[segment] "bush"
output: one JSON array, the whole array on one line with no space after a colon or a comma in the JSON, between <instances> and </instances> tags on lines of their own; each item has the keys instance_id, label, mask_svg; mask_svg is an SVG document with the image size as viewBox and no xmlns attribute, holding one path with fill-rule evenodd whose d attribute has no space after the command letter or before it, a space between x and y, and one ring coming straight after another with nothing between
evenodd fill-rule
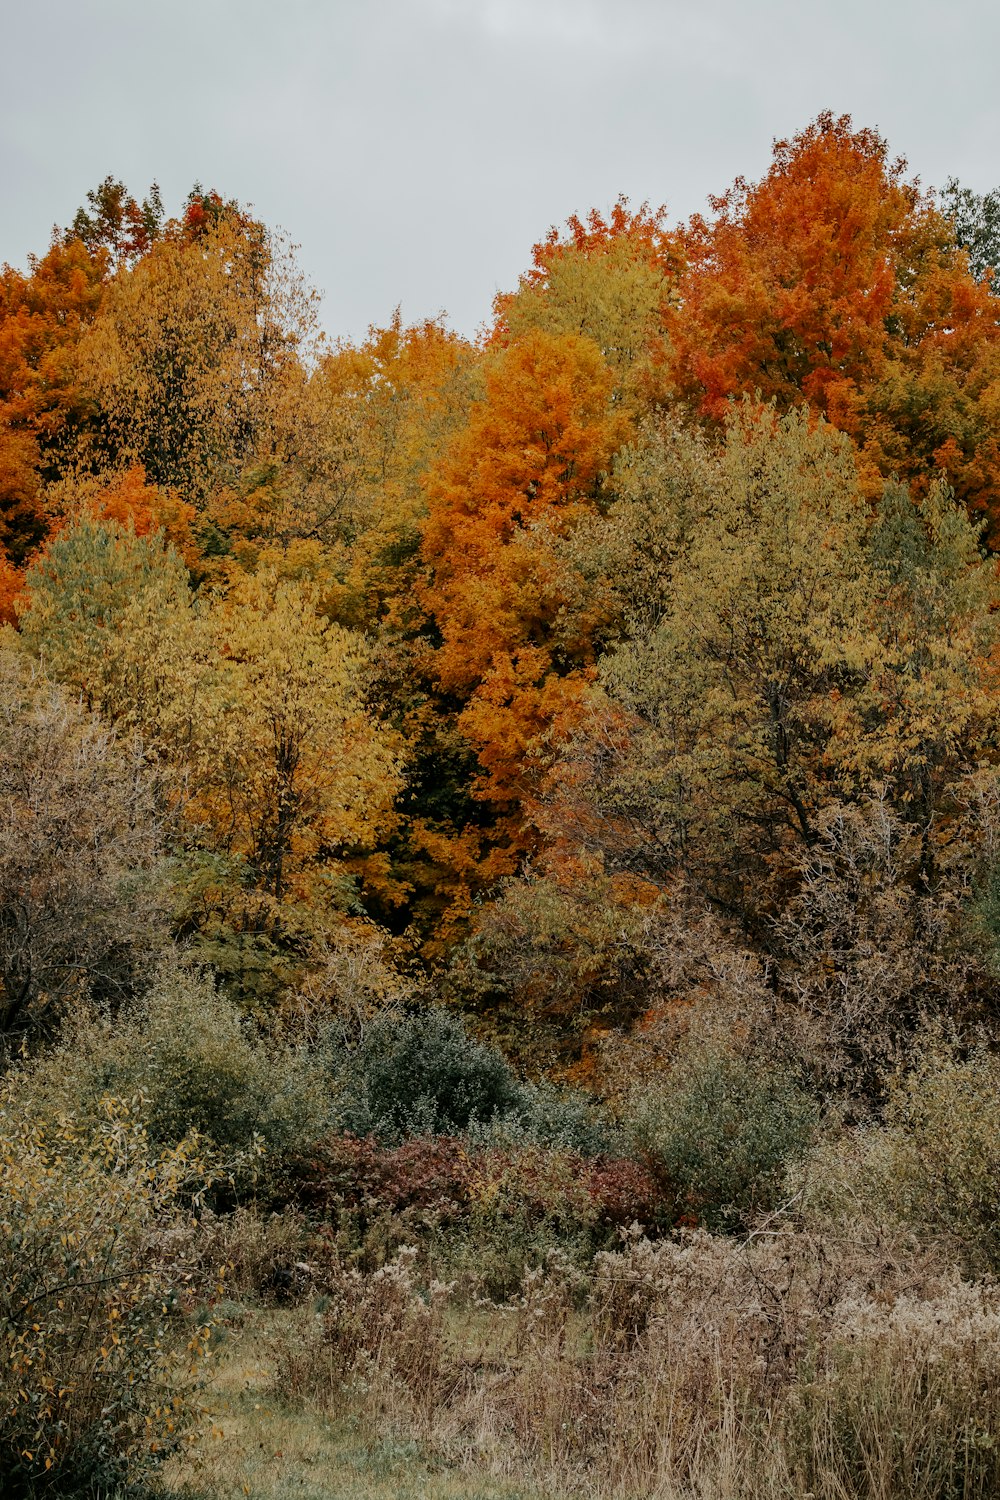
<instances>
[{"instance_id":1,"label":"bush","mask_svg":"<svg viewBox=\"0 0 1000 1500\"><path fill-rule=\"evenodd\" d=\"M851 1131L815 1150L796 1177L803 1190L805 1212L818 1222L867 1216L906 1228L921 1239L948 1239L972 1270L1000 1272L1000 1056L981 1045L966 1054L938 1030L925 1033L915 1066L891 1083L883 1126Z\"/></svg>"},{"instance_id":2,"label":"bush","mask_svg":"<svg viewBox=\"0 0 1000 1500\"><path fill-rule=\"evenodd\" d=\"M636 1223L657 1227L668 1220L670 1206L655 1175L634 1160L583 1156L534 1144L474 1146L466 1138L413 1136L394 1146L380 1145L375 1138L333 1134L296 1163L300 1197L305 1207L328 1222L320 1235L325 1245L359 1266L379 1266L403 1244L416 1243L439 1271L462 1272L492 1296L506 1296L519 1285L526 1265L538 1266L556 1248L583 1264L597 1247L613 1242L621 1229Z\"/></svg>"},{"instance_id":3,"label":"bush","mask_svg":"<svg viewBox=\"0 0 1000 1500\"><path fill-rule=\"evenodd\" d=\"M0 1465L5 1493L31 1493L48 1484L67 1494L115 1484L133 1476L177 1444L190 1419L190 1377L205 1347L208 1327L199 1327L177 1353L171 1352L168 1311L190 1279L187 1263L191 1225L179 1207L207 1180L208 1169L192 1134L170 1149L157 1151L124 1102L104 1098L94 1120L26 1121L9 1087L0 1106Z\"/></svg>"},{"instance_id":4,"label":"bush","mask_svg":"<svg viewBox=\"0 0 1000 1500\"><path fill-rule=\"evenodd\" d=\"M622 1149L623 1143L602 1115L594 1097L577 1090L561 1089L546 1081L521 1084L519 1102L513 1111L495 1116L485 1123L473 1119L465 1133L475 1146L508 1146L537 1145L576 1152L585 1157L599 1156Z\"/></svg>"},{"instance_id":5,"label":"bush","mask_svg":"<svg viewBox=\"0 0 1000 1500\"><path fill-rule=\"evenodd\" d=\"M500 1053L473 1040L460 1019L439 1009L421 1013L380 1018L371 1026L355 1049L337 1048L333 1055L343 1128L358 1136L373 1134L387 1143L412 1135L459 1134L474 1122L485 1122L518 1110L524 1092Z\"/></svg>"},{"instance_id":6,"label":"bush","mask_svg":"<svg viewBox=\"0 0 1000 1500\"><path fill-rule=\"evenodd\" d=\"M32 678L28 666L5 647L0 647L0 936L0 1046L15 1051L22 1041L52 1040L67 1011L84 1002L116 1007L141 989L151 954L165 942L164 865L160 857L161 832L155 804L155 785L138 747L118 745L106 729L51 685Z\"/></svg>"},{"instance_id":7,"label":"bush","mask_svg":"<svg viewBox=\"0 0 1000 1500\"><path fill-rule=\"evenodd\" d=\"M113 1028L93 1023L79 1031L58 1054L38 1063L27 1081L29 1092L52 1106L61 1100L70 1111L93 1111L106 1093L141 1099L138 1108L151 1141L159 1145L177 1144L192 1129L209 1139L229 1168L238 1194L246 1194L261 1180L270 1190L281 1191L280 1175L285 1157L323 1135L332 1105L319 1064L300 1051L256 1039L232 1002L216 991L209 976L174 964L162 967L144 1001Z\"/></svg>"},{"instance_id":8,"label":"bush","mask_svg":"<svg viewBox=\"0 0 1000 1500\"><path fill-rule=\"evenodd\" d=\"M592 1098L545 1083L520 1083L500 1052L471 1038L461 1018L440 1009L409 1014L389 1013L377 1018L352 1048L340 1036L330 1045L342 1129L356 1136L374 1135L386 1144L421 1135L464 1135L472 1148L542 1145L592 1155L605 1154L619 1145Z\"/></svg>"},{"instance_id":9,"label":"bush","mask_svg":"<svg viewBox=\"0 0 1000 1500\"><path fill-rule=\"evenodd\" d=\"M644 1095L635 1106L635 1128L639 1139L659 1161L676 1188L676 1210L682 1216L690 1216L710 1228L734 1230L747 1227L757 1212L774 1207L783 1188L786 1163L806 1150L819 1119L816 1105L788 1072L752 1058L741 1057L714 1042L696 1041L682 1045L661 1087Z\"/></svg>"}]
</instances>

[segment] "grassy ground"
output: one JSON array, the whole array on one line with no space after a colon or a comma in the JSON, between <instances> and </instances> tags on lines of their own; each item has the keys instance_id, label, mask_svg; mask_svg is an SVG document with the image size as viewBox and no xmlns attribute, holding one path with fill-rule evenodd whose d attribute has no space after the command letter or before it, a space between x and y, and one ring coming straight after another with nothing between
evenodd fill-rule
<instances>
[{"instance_id":1,"label":"grassy ground","mask_svg":"<svg viewBox=\"0 0 1000 1500\"><path fill-rule=\"evenodd\" d=\"M252 1312L241 1325L233 1327L217 1351L213 1375L203 1401L207 1409L201 1439L183 1458L170 1460L162 1476L169 1500L312 1500L544 1500L539 1490L515 1487L453 1469L414 1442L387 1436L379 1440L361 1432L349 1421L337 1422L304 1405L276 1398L267 1348L269 1331L276 1315Z\"/></svg>"}]
</instances>

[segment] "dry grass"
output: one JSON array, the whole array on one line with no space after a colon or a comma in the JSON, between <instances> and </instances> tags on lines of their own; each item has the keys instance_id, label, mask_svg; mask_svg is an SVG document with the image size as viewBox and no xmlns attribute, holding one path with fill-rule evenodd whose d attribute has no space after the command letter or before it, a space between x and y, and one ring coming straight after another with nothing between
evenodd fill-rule
<instances>
[{"instance_id":1,"label":"dry grass","mask_svg":"<svg viewBox=\"0 0 1000 1500\"><path fill-rule=\"evenodd\" d=\"M205 1396L205 1419L200 1443L167 1464L161 1477L169 1500L307 1500L541 1500L540 1492L481 1474L473 1477L404 1431L375 1431L355 1414L339 1415L276 1389L274 1351L295 1336L297 1314L284 1311L234 1308L227 1335L217 1351L214 1375Z\"/></svg>"},{"instance_id":2,"label":"dry grass","mask_svg":"<svg viewBox=\"0 0 1000 1500\"><path fill-rule=\"evenodd\" d=\"M369 1277L347 1269L331 1274L329 1301L287 1323L275 1353L279 1388L328 1412L353 1413L362 1431L405 1435L471 1474L534 1487L545 1495L574 1493L620 1500L652 1495L667 1500L992 1500L1000 1490L1000 1294L993 1285L965 1283L934 1254L909 1252L877 1235L821 1240L785 1226L743 1244L699 1234L682 1243L653 1244L635 1237L617 1254L598 1256L588 1285L557 1255L546 1272L527 1273L520 1298L502 1307L470 1301L453 1286L421 1287L414 1251Z\"/></svg>"}]
</instances>

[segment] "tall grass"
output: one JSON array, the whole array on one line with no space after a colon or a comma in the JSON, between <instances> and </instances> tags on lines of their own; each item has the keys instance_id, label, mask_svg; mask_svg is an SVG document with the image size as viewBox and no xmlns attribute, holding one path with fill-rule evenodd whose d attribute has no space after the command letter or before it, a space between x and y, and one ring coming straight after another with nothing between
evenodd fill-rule
<instances>
[{"instance_id":1,"label":"tall grass","mask_svg":"<svg viewBox=\"0 0 1000 1500\"><path fill-rule=\"evenodd\" d=\"M460 1285L421 1284L417 1252L407 1251L374 1276L330 1268L327 1298L288 1324L276 1350L278 1387L342 1416L348 1412L374 1432L413 1436L477 1471L539 1486L547 1493L765 1500L796 1496L832 1500L992 1500L1000 1490L1000 1292L991 1284L968 1284L931 1252L918 1253L876 1234L823 1239L785 1226L738 1243L700 1233L682 1242L653 1243L633 1234L617 1252L598 1255L586 1278L556 1254L545 1269L528 1272L518 1298L491 1304Z\"/></svg>"}]
</instances>

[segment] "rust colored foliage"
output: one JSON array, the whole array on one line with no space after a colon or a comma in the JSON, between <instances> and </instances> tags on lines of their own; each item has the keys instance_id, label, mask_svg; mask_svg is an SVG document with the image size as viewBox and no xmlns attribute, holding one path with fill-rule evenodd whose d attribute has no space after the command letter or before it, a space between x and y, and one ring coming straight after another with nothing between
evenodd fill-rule
<instances>
[{"instance_id":1,"label":"rust colored foliage","mask_svg":"<svg viewBox=\"0 0 1000 1500\"><path fill-rule=\"evenodd\" d=\"M474 406L468 424L427 478L429 513L421 548L428 575L420 597L440 637L428 669L440 693L459 709L458 727L478 753L481 773L476 795L504 811L506 839L517 846L530 773L528 749L577 697L583 671L593 662L593 619L567 613L567 599L546 538L563 536L599 503L602 476L630 429L612 401L612 377L597 347L587 338L532 331L492 358L486 369L484 398Z\"/></svg>"},{"instance_id":2,"label":"rust colored foliage","mask_svg":"<svg viewBox=\"0 0 1000 1500\"><path fill-rule=\"evenodd\" d=\"M548 1215L568 1215L597 1229L640 1223L653 1227L669 1218L670 1186L648 1164L613 1156L584 1157L571 1150L533 1145L475 1146L456 1136L414 1136L395 1146L381 1146L374 1136L357 1137L347 1133L328 1136L293 1166L294 1193L306 1206L328 1213L339 1206L374 1217L379 1212L433 1214L440 1222L462 1220L475 1212L492 1211L499 1220L524 1212L536 1220Z\"/></svg>"},{"instance_id":3,"label":"rust colored foliage","mask_svg":"<svg viewBox=\"0 0 1000 1500\"><path fill-rule=\"evenodd\" d=\"M76 378L72 355L83 328L92 320L101 301L110 261L103 248L91 253L80 240L54 242L44 257L30 261L27 274L6 266L0 272L0 555L18 569L47 535L48 521L42 497L43 480L52 477L58 447L66 429L84 418L85 398Z\"/></svg>"},{"instance_id":4,"label":"rust colored foliage","mask_svg":"<svg viewBox=\"0 0 1000 1500\"><path fill-rule=\"evenodd\" d=\"M776 142L771 170L758 185L739 179L724 196L711 200L715 219L693 218L687 232L688 270L683 282L683 301L672 326L680 385L710 417L722 417L731 396L756 391L786 406L807 400L825 411L844 403L854 385L869 380L880 359L888 315L895 299L898 243L916 215L928 211L916 188L903 181L904 162L888 162L885 144L875 130L854 130L848 117L825 115L792 140Z\"/></svg>"},{"instance_id":5,"label":"rust colored foliage","mask_svg":"<svg viewBox=\"0 0 1000 1500\"><path fill-rule=\"evenodd\" d=\"M923 485L932 469L941 468L972 512L984 514L995 530L1000 493L1000 449L995 431L1000 382L1000 322L989 282L972 276L966 254L956 243L953 226L905 173L905 161L890 161L885 141L874 129L855 129L849 117L824 113L797 136L776 143L771 169L758 184L739 179L726 195L713 200L714 219L693 218L685 235L688 260L679 303L669 316L677 391L710 420L722 419L732 398L757 392L783 409L807 402L857 441L876 493L880 477L897 473Z\"/></svg>"},{"instance_id":6,"label":"rust colored foliage","mask_svg":"<svg viewBox=\"0 0 1000 1500\"><path fill-rule=\"evenodd\" d=\"M196 566L199 555L192 528L197 518L195 508L186 502L174 491L148 484L143 467L136 465L109 480L94 496L87 508L94 519L113 522L132 529L137 537L144 537L159 532L178 552L190 569Z\"/></svg>"}]
</instances>

